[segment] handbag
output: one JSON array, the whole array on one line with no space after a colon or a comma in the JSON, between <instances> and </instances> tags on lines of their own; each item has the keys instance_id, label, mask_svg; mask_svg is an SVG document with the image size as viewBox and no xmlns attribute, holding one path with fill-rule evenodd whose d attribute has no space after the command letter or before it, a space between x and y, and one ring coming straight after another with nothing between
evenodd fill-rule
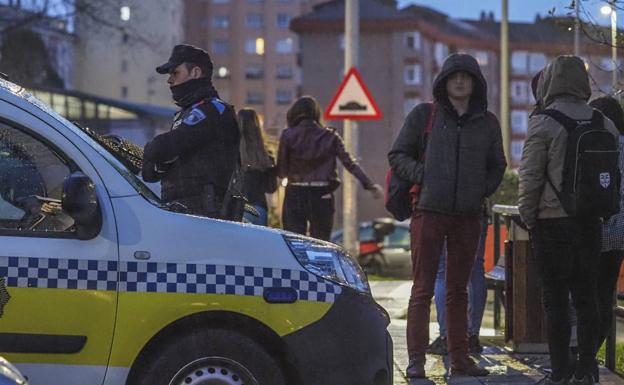
<instances>
[{"instance_id":1,"label":"handbag","mask_svg":"<svg viewBox=\"0 0 624 385\"><path fill-rule=\"evenodd\" d=\"M386 210L396 219L400 221L408 219L412 214L413 209L416 205L420 196L421 186L413 183L398 176L391 167L387 172L385 182L385 188L384 201ZM425 158L425 153L428 137L432 132L434 117L437 106L435 103L430 103L430 111L426 127L423 133L423 137L421 142L423 146L421 153L420 162L424 162Z\"/></svg>"}]
</instances>

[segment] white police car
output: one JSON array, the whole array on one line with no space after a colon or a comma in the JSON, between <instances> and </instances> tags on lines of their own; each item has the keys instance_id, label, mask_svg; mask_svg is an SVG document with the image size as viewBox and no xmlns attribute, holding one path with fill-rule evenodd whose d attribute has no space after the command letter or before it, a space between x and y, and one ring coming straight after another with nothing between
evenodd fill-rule
<instances>
[{"instance_id":1,"label":"white police car","mask_svg":"<svg viewBox=\"0 0 624 385\"><path fill-rule=\"evenodd\" d=\"M270 229L171 212L123 163L85 131L68 122L17 85L0 80L0 353L16 364L32 385L114 385L249 384L388 385L392 383L392 342L386 330L390 318L373 300L365 277L357 264L336 245Z\"/></svg>"}]
</instances>

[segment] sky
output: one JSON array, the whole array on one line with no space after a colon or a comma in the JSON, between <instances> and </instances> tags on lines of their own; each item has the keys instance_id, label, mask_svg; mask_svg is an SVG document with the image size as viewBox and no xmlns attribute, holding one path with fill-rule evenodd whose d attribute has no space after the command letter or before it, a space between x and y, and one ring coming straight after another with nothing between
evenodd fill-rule
<instances>
[{"instance_id":1,"label":"sky","mask_svg":"<svg viewBox=\"0 0 624 385\"><path fill-rule=\"evenodd\" d=\"M452 17L478 19L482 10L494 12L496 20L500 20L501 14L501 0L398 0L399 8L412 4L424 5L448 14ZM508 0L509 8L509 19L513 21L521 21L530 22L534 21L536 14L548 15L549 10L555 8L556 15L564 15L571 11L565 7L570 6L571 0ZM608 17L602 16L599 10L605 4L605 0L582 0L581 4L598 23L609 23ZM618 18L618 25L624 25L624 11L622 16Z\"/></svg>"}]
</instances>

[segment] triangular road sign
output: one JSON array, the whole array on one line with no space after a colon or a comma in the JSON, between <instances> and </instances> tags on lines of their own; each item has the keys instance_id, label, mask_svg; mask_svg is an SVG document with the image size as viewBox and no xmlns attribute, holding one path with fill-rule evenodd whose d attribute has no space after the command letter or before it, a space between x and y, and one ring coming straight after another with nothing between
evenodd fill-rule
<instances>
[{"instance_id":1,"label":"triangular road sign","mask_svg":"<svg viewBox=\"0 0 624 385\"><path fill-rule=\"evenodd\" d=\"M324 119L328 120L349 119L357 119L361 120L382 119L382 114L356 68L352 67L343 80L336 94L325 111Z\"/></svg>"}]
</instances>

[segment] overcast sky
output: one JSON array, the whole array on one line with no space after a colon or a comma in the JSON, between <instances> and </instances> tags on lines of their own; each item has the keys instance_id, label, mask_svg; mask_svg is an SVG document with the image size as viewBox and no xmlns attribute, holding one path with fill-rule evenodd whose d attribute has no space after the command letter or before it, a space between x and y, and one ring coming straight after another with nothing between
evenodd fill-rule
<instances>
[{"instance_id":1,"label":"overcast sky","mask_svg":"<svg viewBox=\"0 0 624 385\"><path fill-rule=\"evenodd\" d=\"M493 11L497 20L500 20L501 10L501 0L479 0L475 1L461 0L399 0L399 6L402 7L412 4L424 5L438 10L457 18L468 18L475 19L479 17L482 10L488 11ZM552 8L556 8L556 14L564 15L571 10L565 8L570 5L571 0L508 0L509 6L509 18L513 21L525 21L530 22L534 20L537 13L543 15L547 15ZM583 0L581 3L586 10L594 17L597 22L603 23L608 23L609 19L601 15L599 11L601 6L605 4L605 0ZM618 19L618 25L624 25L624 12L621 12Z\"/></svg>"}]
</instances>

